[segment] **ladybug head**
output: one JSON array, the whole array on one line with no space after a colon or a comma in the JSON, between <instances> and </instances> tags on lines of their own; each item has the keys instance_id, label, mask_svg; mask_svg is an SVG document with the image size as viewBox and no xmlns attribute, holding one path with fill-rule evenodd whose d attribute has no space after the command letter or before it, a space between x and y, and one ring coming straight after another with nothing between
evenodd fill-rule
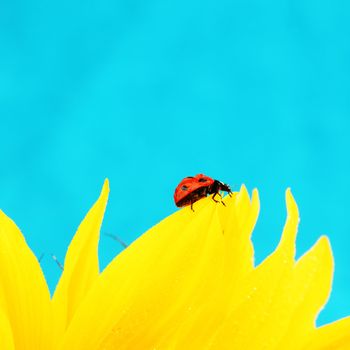
<instances>
[{"instance_id":1,"label":"ladybug head","mask_svg":"<svg viewBox=\"0 0 350 350\"><path fill-rule=\"evenodd\" d=\"M214 180L214 182L212 186L212 193L218 192L220 191L224 191L230 193L232 193L231 189L229 185L222 182L218 180Z\"/></svg>"}]
</instances>

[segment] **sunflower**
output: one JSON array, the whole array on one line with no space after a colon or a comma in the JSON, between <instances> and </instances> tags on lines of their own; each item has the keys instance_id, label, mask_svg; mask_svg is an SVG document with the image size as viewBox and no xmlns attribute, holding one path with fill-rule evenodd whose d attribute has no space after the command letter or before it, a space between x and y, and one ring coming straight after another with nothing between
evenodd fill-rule
<instances>
[{"instance_id":1,"label":"sunflower","mask_svg":"<svg viewBox=\"0 0 350 350\"><path fill-rule=\"evenodd\" d=\"M100 196L79 227L67 251L63 272L52 299L38 261L27 245L18 228L4 213L0 212L0 350L43 350L180 349L312 349L350 349L350 317L316 329L315 322L317 315L329 296L333 271L333 259L328 239L322 236L313 247L296 262L295 257L295 240L299 218L296 204L290 191L286 192L287 218L281 239L275 251L255 268L253 246L250 239L259 211L258 192L254 190L251 199L244 185L239 192L224 198L225 206L217 204L209 197L196 202L194 214L188 207L176 212L149 230L115 258L103 272L99 273L97 249L100 229L109 193L109 186L106 180Z\"/></svg>"}]
</instances>

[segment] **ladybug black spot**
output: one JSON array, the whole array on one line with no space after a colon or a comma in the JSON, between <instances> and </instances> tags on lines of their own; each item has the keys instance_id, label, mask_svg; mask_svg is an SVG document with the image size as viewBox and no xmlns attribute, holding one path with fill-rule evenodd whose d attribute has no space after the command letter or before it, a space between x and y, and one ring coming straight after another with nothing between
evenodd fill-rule
<instances>
[{"instance_id":1,"label":"ladybug black spot","mask_svg":"<svg viewBox=\"0 0 350 350\"><path fill-rule=\"evenodd\" d=\"M197 181L200 182L207 182L207 179L203 178L201 178Z\"/></svg>"},{"instance_id":2,"label":"ladybug black spot","mask_svg":"<svg viewBox=\"0 0 350 350\"><path fill-rule=\"evenodd\" d=\"M181 190L185 190L184 191L188 190L188 186L184 185L181 187Z\"/></svg>"}]
</instances>

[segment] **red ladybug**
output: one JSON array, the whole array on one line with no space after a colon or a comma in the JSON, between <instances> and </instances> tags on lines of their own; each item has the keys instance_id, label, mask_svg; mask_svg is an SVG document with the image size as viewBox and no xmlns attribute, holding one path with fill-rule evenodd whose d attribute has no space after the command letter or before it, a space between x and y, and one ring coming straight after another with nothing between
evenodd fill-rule
<instances>
[{"instance_id":1,"label":"red ladybug","mask_svg":"<svg viewBox=\"0 0 350 350\"><path fill-rule=\"evenodd\" d=\"M217 180L211 178L203 174L199 174L193 177L187 177L183 179L175 189L174 198L175 203L177 207L183 207L191 204L191 208L193 211L193 204L200 199L205 197L208 195L213 194L213 201L218 202L215 198L216 194L221 197L220 191L226 191L230 196L232 192L229 185L223 183ZM221 203L225 206L224 202Z\"/></svg>"}]
</instances>

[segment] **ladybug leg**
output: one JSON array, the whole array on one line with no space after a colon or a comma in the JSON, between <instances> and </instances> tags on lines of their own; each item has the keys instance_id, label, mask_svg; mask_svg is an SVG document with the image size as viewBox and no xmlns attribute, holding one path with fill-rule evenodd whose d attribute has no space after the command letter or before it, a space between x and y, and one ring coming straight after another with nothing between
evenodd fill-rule
<instances>
[{"instance_id":1,"label":"ladybug leg","mask_svg":"<svg viewBox=\"0 0 350 350\"><path fill-rule=\"evenodd\" d=\"M218 192L214 193L214 194L212 198L217 204L219 201L215 199L216 194L217 195L221 196L219 197L222 198L221 194ZM220 201L225 207L226 205L221 199Z\"/></svg>"},{"instance_id":2,"label":"ladybug leg","mask_svg":"<svg viewBox=\"0 0 350 350\"><path fill-rule=\"evenodd\" d=\"M191 202L191 206L190 207L193 212L194 212L193 206L193 202Z\"/></svg>"},{"instance_id":3,"label":"ladybug leg","mask_svg":"<svg viewBox=\"0 0 350 350\"><path fill-rule=\"evenodd\" d=\"M215 193L218 194L220 196L221 202L226 208L226 204L223 202L221 193L219 192Z\"/></svg>"},{"instance_id":4,"label":"ladybug leg","mask_svg":"<svg viewBox=\"0 0 350 350\"><path fill-rule=\"evenodd\" d=\"M215 197L217 194L221 195L217 192L213 194L212 198L214 201L214 202L218 203L219 201L215 199Z\"/></svg>"}]
</instances>

